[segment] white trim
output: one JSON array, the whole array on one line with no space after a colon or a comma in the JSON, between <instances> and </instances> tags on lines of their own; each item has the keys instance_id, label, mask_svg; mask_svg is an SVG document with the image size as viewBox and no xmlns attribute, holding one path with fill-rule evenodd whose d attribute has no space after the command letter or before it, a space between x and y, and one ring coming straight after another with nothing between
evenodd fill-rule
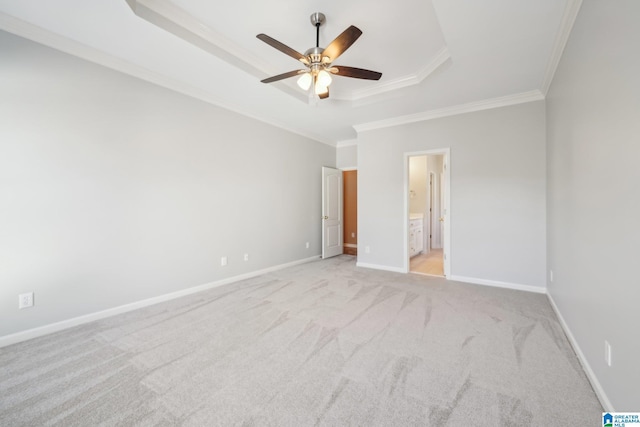
<instances>
[{"instance_id":1,"label":"white trim","mask_svg":"<svg viewBox=\"0 0 640 427\"><path fill-rule=\"evenodd\" d=\"M542 287L529 285L517 284L506 282L491 280L455 275L451 275L448 279L450 280L474 284L495 287L517 290L542 294L546 294L546 287Z\"/></svg>"},{"instance_id":2,"label":"white trim","mask_svg":"<svg viewBox=\"0 0 640 427\"><path fill-rule=\"evenodd\" d=\"M451 178L450 174L451 166L451 162L450 147L404 153L404 164L403 225L402 223L404 248L403 253L404 265L402 271L404 273L410 273L409 243L408 238L409 232L408 228L410 208L409 207L409 158L417 156L442 155L443 159L444 173L446 184L444 191L444 203L443 210L445 219L444 228L444 236L441 237L443 241L444 267L444 278L450 279L451 271L451 223L450 219L451 193Z\"/></svg>"},{"instance_id":3,"label":"white trim","mask_svg":"<svg viewBox=\"0 0 640 427\"><path fill-rule=\"evenodd\" d=\"M353 248L357 248L357 244L344 243L343 245L344 247Z\"/></svg>"},{"instance_id":4,"label":"white trim","mask_svg":"<svg viewBox=\"0 0 640 427\"><path fill-rule=\"evenodd\" d=\"M0 29L85 60L140 79L233 112L259 121L307 138L335 147L335 141L299 129L295 129L275 120L263 118L247 111L235 104L221 102L208 92L175 79L160 74L78 42L64 37L11 16L0 12Z\"/></svg>"},{"instance_id":5,"label":"white trim","mask_svg":"<svg viewBox=\"0 0 640 427\"><path fill-rule=\"evenodd\" d=\"M446 45L433 57L432 61L415 73L380 84L359 90L352 91L350 95L343 96L339 98L350 101L355 101L387 92L419 84L448 60L451 56Z\"/></svg>"},{"instance_id":6,"label":"white trim","mask_svg":"<svg viewBox=\"0 0 640 427\"><path fill-rule=\"evenodd\" d=\"M578 343L565 320L551 295L547 291L547 296L554 311L559 320L562 327L572 347L575 352L582 367L605 411L610 412L615 412L615 410L587 360Z\"/></svg>"},{"instance_id":7,"label":"white trim","mask_svg":"<svg viewBox=\"0 0 640 427\"><path fill-rule=\"evenodd\" d=\"M182 290L146 299L73 318L16 333L0 337L0 348L13 344L73 327L127 312L156 304L217 287L262 275L271 272L321 259L318 255L312 257L306 258L231 277Z\"/></svg>"},{"instance_id":8,"label":"white trim","mask_svg":"<svg viewBox=\"0 0 640 427\"><path fill-rule=\"evenodd\" d=\"M425 273L417 271L410 271L407 273L412 274L424 276L433 277L437 278L446 279L445 277L441 275Z\"/></svg>"},{"instance_id":9,"label":"white trim","mask_svg":"<svg viewBox=\"0 0 640 427\"><path fill-rule=\"evenodd\" d=\"M126 0L132 10L138 17L163 30L168 32L192 45L202 49L234 67L238 68L259 79L265 78L275 74L276 70L261 58L224 36L196 17L168 0ZM306 104L310 101L307 94L299 89L294 83L281 81L271 86Z\"/></svg>"},{"instance_id":10,"label":"white trim","mask_svg":"<svg viewBox=\"0 0 640 427\"><path fill-rule=\"evenodd\" d=\"M356 146L358 141L356 140L358 139L351 139L349 140L345 140L339 141L336 143L336 147L339 148L352 146Z\"/></svg>"},{"instance_id":11,"label":"white trim","mask_svg":"<svg viewBox=\"0 0 640 427\"><path fill-rule=\"evenodd\" d=\"M374 264L358 262L356 264L357 267L367 268L371 269L387 271L399 273L405 273L405 272L402 268L387 266Z\"/></svg>"},{"instance_id":12,"label":"white trim","mask_svg":"<svg viewBox=\"0 0 640 427\"><path fill-rule=\"evenodd\" d=\"M541 92L546 96L554 77L556 71L569 37L582 3L582 0L568 0L564 11L559 30L557 34L549 61L545 73L544 78L541 84Z\"/></svg>"},{"instance_id":13,"label":"white trim","mask_svg":"<svg viewBox=\"0 0 640 427\"><path fill-rule=\"evenodd\" d=\"M338 168L342 171L357 171L357 167L344 167L342 168Z\"/></svg>"},{"instance_id":14,"label":"white trim","mask_svg":"<svg viewBox=\"0 0 640 427\"><path fill-rule=\"evenodd\" d=\"M403 214L402 218L403 242L403 262L402 273L409 273L410 269L409 242L408 243L409 235L409 220L410 210L409 206L410 200L409 193L410 189L409 174L410 170L409 166L411 154L405 152L403 156Z\"/></svg>"},{"instance_id":15,"label":"white trim","mask_svg":"<svg viewBox=\"0 0 640 427\"><path fill-rule=\"evenodd\" d=\"M430 75L435 71L449 59L451 58L451 56L447 46L445 46L437 53L432 61L416 73L416 77L419 83Z\"/></svg>"},{"instance_id":16,"label":"white trim","mask_svg":"<svg viewBox=\"0 0 640 427\"><path fill-rule=\"evenodd\" d=\"M272 71L268 63L227 38L193 15L168 0L126 0L130 7L135 14L142 19L214 55L224 61L258 78L266 78ZM297 90L296 94L302 101L307 102L307 97Z\"/></svg>"},{"instance_id":17,"label":"white trim","mask_svg":"<svg viewBox=\"0 0 640 427\"><path fill-rule=\"evenodd\" d=\"M221 35L189 13L166 0L127 0L128 4L136 15L154 25L170 32L180 38L211 53L226 62L260 78L273 74L269 69L269 65L247 50ZM350 92L342 96L338 95L334 98L349 101L354 101L420 83L451 57L446 46L434 56L431 62L413 74L395 79L384 84ZM307 101L303 94L294 87L293 91L289 85L280 84L275 87L300 100Z\"/></svg>"},{"instance_id":18,"label":"white trim","mask_svg":"<svg viewBox=\"0 0 640 427\"><path fill-rule=\"evenodd\" d=\"M440 118L456 115L508 106L535 101L544 100L544 94L538 90L531 91L500 97L458 105L434 110L377 121L359 124L353 126L357 133L396 126Z\"/></svg>"},{"instance_id":19,"label":"white trim","mask_svg":"<svg viewBox=\"0 0 640 427\"><path fill-rule=\"evenodd\" d=\"M152 24L172 33L177 36L194 45L202 48L224 61L260 78L273 74L269 69L269 65L250 52L215 31L197 18L166 0L126 0L131 8L136 15ZM333 98L349 101L354 101L420 83L451 57L446 46L433 57L431 62L413 74L395 79L386 83L355 91ZM294 87L293 92L287 84L274 86L295 98L306 101L306 97Z\"/></svg>"},{"instance_id":20,"label":"white trim","mask_svg":"<svg viewBox=\"0 0 640 427\"><path fill-rule=\"evenodd\" d=\"M125 0L133 13L142 19L157 27L169 32L193 45L202 49L231 65L236 67L258 78L262 78L272 75L274 71L269 64L254 54L215 31L215 30L186 11L167 0ZM409 86L419 84L436 70L450 58L450 54L446 45L433 56L433 60L413 73L381 84L335 96L333 98L352 102ZM126 69L116 68L112 65L90 59L77 53L69 51L67 47L52 45L49 37L45 40L33 40L46 45L134 76L165 86L155 80L131 72L129 68L138 67L130 63ZM299 91L295 85L290 85L282 82L273 86L296 99L307 104L308 98L304 92ZM190 95L207 101L205 91L193 88L191 89L203 93L199 95ZM31 37L7 29L9 31L27 38ZM173 84L185 85L173 80ZM237 107L233 108L225 106L235 112ZM178 90L171 86L166 86L174 90ZM96 53L105 54L95 49Z\"/></svg>"}]
</instances>

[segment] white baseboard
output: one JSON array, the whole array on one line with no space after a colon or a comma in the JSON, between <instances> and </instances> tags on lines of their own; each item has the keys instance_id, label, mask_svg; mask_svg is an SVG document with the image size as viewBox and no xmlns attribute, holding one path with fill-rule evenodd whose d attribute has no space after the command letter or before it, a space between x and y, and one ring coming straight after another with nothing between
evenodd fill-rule
<instances>
[{"instance_id":1,"label":"white baseboard","mask_svg":"<svg viewBox=\"0 0 640 427\"><path fill-rule=\"evenodd\" d=\"M357 248L357 244L353 244L345 243L343 245L344 247L353 248Z\"/></svg>"},{"instance_id":2,"label":"white baseboard","mask_svg":"<svg viewBox=\"0 0 640 427\"><path fill-rule=\"evenodd\" d=\"M528 285L517 284L506 282L496 281L455 275L451 275L446 279L450 280L481 285L504 288L517 290L538 293L546 294L546 288Z\"/></svg>"},{"instance_id":3,"label":"white baseboard","mask_svg":"<svg viewBox=\"0 0 640 427\"><path fill-rule=\"evenodd\" d=\"M396 267L385 266L383 265L371 264L359 262L357 262L356 265L358 267L368 268L372 269L388 271L400 273L407 273L404 269Z\"/></svg>"},{"instance_id":4,"label":"white baseboard","mask_svg":"<svg viewBox=\"0 0 640 427\"><path fill-rule=\"evenodd\" d=\"M320 255L302 259L231 277L182 290L158 296L92 313L31 329L0 337L0 348L13 344L87 323L145 307L217 287L247 279L271 272L298 265L320 259Z\"/></svg>"},{"instance_id":5,"label":"white baseboard","mask_svg":"<svg viewBox=\"0 0 640 427\"><path fill-rule=\"evenodd\" d=\"M603 407L606 412L615 412L614 408L597 378L595 374L591 368L578 343L568 326L551 295L546 293L552 307L558 318L562 327L572 346L595 392Z\"/></svg>"}]
</instances>

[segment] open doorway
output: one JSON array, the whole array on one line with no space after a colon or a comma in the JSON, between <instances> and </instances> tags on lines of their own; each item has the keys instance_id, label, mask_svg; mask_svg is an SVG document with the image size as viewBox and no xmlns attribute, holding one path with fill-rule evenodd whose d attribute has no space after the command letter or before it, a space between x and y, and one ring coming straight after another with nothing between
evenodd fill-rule
<instances>
[{"instance_id":1,"label":"open doorway","mask_svg":"<svg viewBox=\"0 0 640 427\"><path fill-rule=\"evenodd\" d=\"M322 167L322 191L323 195L322 204L322 219L323 223L322 236L322 259L344 254L357 256L357 170L353 168L340 170L328 167Z\"/></svg>"},{"instance_id":2,"label":"open doorway","mask_svg":"<svg viewBox=\"0 0 640 427\"><path fill-rule=\"evenodd\" d=\"M343 242L344 248L344 254L357 256L358 252L357 241L357 169L343 169L343 202L344 212L343 216L344 230Z\"/></svg>"},{"instance_id":3,"label":"open doorway","mask_svg":"<svg viewBox=\"0 0 640 427\"><path fill-rule=\"evenodd\" d=\"M406 171L406 183L405 187L407 196L405 208L407 223L407 246L406 271L414 273L445 277L449 274L448 246L448 205L449 201L448 170L448 150L436 150L427 152L407 154Z\"/></svg>"}]
</instances>

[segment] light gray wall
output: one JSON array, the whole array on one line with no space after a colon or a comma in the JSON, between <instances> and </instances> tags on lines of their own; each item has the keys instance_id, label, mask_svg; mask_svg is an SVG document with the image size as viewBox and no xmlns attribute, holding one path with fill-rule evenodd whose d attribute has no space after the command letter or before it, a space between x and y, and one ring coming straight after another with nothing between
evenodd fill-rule
<instances>
[{"instance_id":1,"label":"light gray wall","mask_svg":"<svg viewBox=\"0 0 640 427\"><path fill-rule=\"evenodd\" d=\"M638 411L640 400L640 342L638 330L640 323L640 283L637 266L640 243L640 193L638 186L640 179L640 30L640 2L633 0L620 0L613 3L600 0L584 0L547 97L548 207L548 266L554 273L554 281L548 285L548 290L606 394L617 411ZM604 358L604 340L612 344L612 367L606 366Z\"/></svg>"},{"instance_id":2,"label":"light gray wall","mask_svg":"<svg viewBox=\"0 0 640 427\"><path fill-rule=\"evenodd\" d=\"M335 148L324 145L2 32L0 32L0 257L0 336L308 257L320 254L321 166L335 166ZM34 290L36 307L18 311L17 295ZM228 256L228 267L220 267L220 256ZM251 256L247 263L242 260L245 252Z\"/></svg>"},{"instance_id":3,"label":"light gray wall","mask_svg":"<svg viewBox=\"0 0 640 427\"><path fill-rule=\"evenodd\" d=\"M357 168L357 145L349 145L351 146L340 147L336 148L336 168Z\"/></svg>"},{"instance_id":4,"label":"light gray wall","mask_svg":"<svg viewBox=\"0 0 640 427\"><path fill-rule=\"evenodd\" d=\"M358 153L359 181L359 243L361 247L370 246L371 253L359 252L358 262L393 268L403 268L403 233L404 153L451 147L451 275L540 287L545 287L545 103L541 101L365 132L359 136Z\"/></svg>"}]
</instances>

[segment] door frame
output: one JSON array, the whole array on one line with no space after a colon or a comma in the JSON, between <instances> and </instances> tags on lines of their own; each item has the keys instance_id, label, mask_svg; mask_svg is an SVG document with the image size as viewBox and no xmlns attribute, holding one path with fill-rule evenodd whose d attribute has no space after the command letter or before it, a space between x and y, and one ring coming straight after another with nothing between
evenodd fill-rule
<instances>
[{"instance_id":1,"label":"door frame","mask_svg":"<svg viewBox=\"0 0 640 427\"><path fill-rule=\"evenodd\" d=\"M443 208L444 224L444 235L440 237L443 239L444 273L444 277L448 279L451 274L451 219L450 203L451 185L450 173L451 167L451 163L450 148L440 148L436 149L410 152L404 152L404 173L403 198L404 202L403 215L403 220L404 264L403 270L405 274L410 272L409 248L409 210L410 212L409 201L409 158L417 156L442 155L444 168L444 204Z\"/></svg>"},{"instance_id":2,"label":"door frame","mask_svg":"<svg viewBox=\"0 0 640 427\"><path fill-rule=\"evenodd\" d=\"M434 193L435 175L432 171L427 171L429 179L428 192L428 198L427 196L428 204L428 218L425 222L427 228L426 235L426 241L425 245L426 249L425 253L427 254L431 252L432 248L433 232L433 224L434 220L433 209Z\"/></svg>"}]
</instances>

